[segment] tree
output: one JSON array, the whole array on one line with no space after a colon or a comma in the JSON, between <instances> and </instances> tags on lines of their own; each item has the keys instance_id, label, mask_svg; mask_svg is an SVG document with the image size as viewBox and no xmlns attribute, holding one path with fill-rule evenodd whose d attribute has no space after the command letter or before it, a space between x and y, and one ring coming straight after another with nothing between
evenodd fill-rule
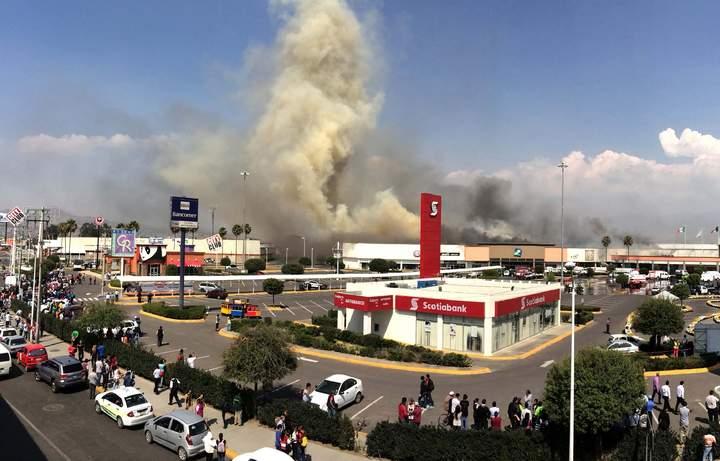
<instances>
[{"instance_id":1,"label":"tree","mask_svg":"<svg viewBox=\"0 0 720 461\"><path fill-rule=\"evenodd\" d=\"M124 223L118 223L115 228L118 229L126 229L126 224Z\"/></svg>"},{"instance_id":2,"label":"tree","mask_svg":"<svg viewBox=\"0 0 720 461\"><path fill-rule=\"evenodd\" d=\"M305 257L301 257L298 259L298 263L306 267L311 265L311 261L309 257L307 257L303 256Z\"/></svg>"},{"instance_id":3,"label":"tree","mask_svg":"<svg viewBox=\"0 0 720 461\"><path fill-rule=\"evenodd\" d=\"M545 277L546 281L551 282L555 282L556 278L555 274L553 272L549 272L545 274Z\"/></svg>"},{"instance_id":4,"label":"tree","mask_svg":"<svg viewBox=\"0 0 720 461\"><path fill-rule=\"evenodd\" d=\"M236 225L233 225L231 230L233 235L235 236L235 261L237 262L238 257L237 244L238 237L243 234L243 228L244 227L239 224L234 224Z\"/></svg>"},{"instance_id":5,"label":"tree","mask_svg":"<svg viewBox=\"0 0 720 461\"><path fill-rule=\"evenodd\" d=\"M606 235L602 237L601 242L603 246L605 249L605 260L607 263L608 257L608 248L611 243L611 238Z\"/></svg>"},{"instance_id":6,"label":"tree","mask_svg":"<svg viewBox=\"0 0 720 461\"><path fill-rule=\"evenodd\" d=\"M629 276L624 273L620 273L622 274L618 274L615 278L615 280L622 288L626 287L629 283Z\"/></svg>"},{"instance_id":7,"label":"tree","mask_svg":"<svg viewBox=\"0 0 720 461\"><path fill-rule=\"evenodd\" d=\"M630 248L633 244L633 239L630 235L626 235L623 239L623 244L627 249L627 254L626 263L629 258L629 254Z\"/></svg>"},{"instance_id":8,"label":"tree","mask_svg":"<svg viewBox=\"0 0 720 461\"><path fill-rule=\"evenodd\" d=\"M133 230L137 233L139 232L140 226L138 222L134 220L132 220L127 224L125 228L128 230Z\"/></svg>"},{"instance_id":9,"label":"tree","mask_svg":"<svg viewBox=\"0 0 720 461\"><path fill-rule=\"evenodd\" d=\"M49 224L45 230L45 234L47 238L47 239L54 240L58 239L59 235L59 226L55 224Z\"/></svg>"},{"instance_id":10,"label":"tree","mask_svg":"<svg viewBox=\"0 0 720 461\"><path fill-rule=\"evenodd\" d=\"M398 263L396 261L392 260L387 260L388 268L389 271L394 271L398 269L399 267Z\"/></svg>"},{"instance_id":11,"label":"tree","mask_svg":"<svg viewBox=\"0 0 720 461\"><path fill-rule=\"evenodd\" d=\"M280 379L286 376L297 368L297 361L289 346L289 340L285 331L276 327L260 324L252 328L247 329L223 354L224 376L242 383L253 384L256 392L258 383L271 385L273 381Z\"/></svg>"},{"instance_id":12,"label":"tree","mask_svg":"<svg viewBox=\"0 0 720 461\"><path fill-rule=\"evenodd\" d=\"M244 239L243 246L243 257L245 258L247 257L246 248L246 241L248 237L252 230L252 228L250 224L245 223L243 226L244 237L242 238Z\"/></svg>"},{"instance_id":13,"label":"tree","mask_svg":"<svg viewBox=\"0 0 720 461\"><path fill-rule=\"evenodd\" d=\"M286 264L281 267L281 272L284 274L292 274L296 275L303 274L304 272L304 268L305 267L300 264L290 263L291 264Z\"/></svg>"},{"instance_id":14,"label":"tree","mask_svg":"<svg viewBox=\"0 0 720 461\"><path fill-rule=\"evenodd\" d=\"M263 290L268 294L272 295L272 303L275 304L275 296L281 294L284 288L284 282L280 280L272 278L263 280Z\"/></svg>"},{"instance_id":15,"label":"tree","mask_svg":"<svg viewBox=\"0 0 720 461\"><path fill-rule=\"evenodd\" d=\"M253 274L266 269L265 261L259 258L252 258L245 261L244 266L246 270L247 270L249 274Z\"/></svg>"},{"instance_id":16,"label":"tree","mask_svg":"<svg viewBox=\"0 0 720 461\"><path fill-rule=\"evenodd\" d=\"M692 273L691 275L690 273L687 279L687 283L690 288L694 288L700 285L701 281L701 277L700 275L696 273Z\"/></svg>"},{"instance_id":17,"label":"tree","mask_svg":"<svg viewBox=\"0 0 720 461\"><path fill-rule=\"evenodd\" d=\"M658 337L679 333L683 331L684 323L683 314L681 308L677 305L670 301L661 299L651 298L644 302L638 309L633 322L633 328L638 331L652 336L651 340L651 344L657 344Z\"/></svg>"},{"instance_id":18,"label":"tree","mask_svg":"<svg viewBox=\"0 0 720 461\"><path fill-rule=\"evenodd\" d=\"M76 221L72 219L69 219L66 223L66 229L68 233L70 238L69 241L69 249L68 253L70 254L71 264L72 262L72 245L71 247L72 239L72 234L76 231L78 227Z\"/></svg>"},{"instance_id":19,"label":"tree","mask_svg":"<svg viewBox=\"0 0 720 461\"><path fill-rule=\"evenodd\" d=\"M372 259L369 263L369 269L371 272L386 273L389 271L388 261L380 258L375 258L377 259Z\"/></svg>"},{"instance_id":20,"label":"tree","mask_svg":"<svg viewBox=\"0 0 720 461\"><path fill-rule=\"evenodd\" d=\"M626 355L598 348L587 348L579 352L576 357L575 380L575 401L581 403L575 407L575 430L578 435L585 438L590 442L601 439L598 435L609 432L618 421L623 421L628 414L632 414L640 405L639 397L644 390L645 386L640 362ZM552 420L565 430L569 427L570 365L569 359L565 359L562 363L556 364L551 368L545 382L545 390L544 407Z\"/></svg>"},{"instance_id":21,"label":"tree","mask_svg":"<svg viewBox=\"0 0 720 461\"><path fill-rule=\"evenodd\" d=\"M501 272L500 270L496 269L491 269L489 270L485 270L480 273L483 279L496 279L500 278Z\"/></svg>"},{"instance_id":22,"label":"tree","mask_svg":"<svg viewBox=\"0 0 720 461\"><path fill-rule=\"evenodd\" d=\"M218 230L218 234L219 234L222 240L221 247L221 253L224 254L224 241L225 237L227 234L227 229L224 227L220 227Z\"/></svg>"},{"instance_id":23,"label":"tree","mask_svg":"<svg viewBox=\"0 0 720 461\"><path fill-rule=\"evenodd\" d=\"M586 273L588 278L592 278L594 275L594 269L591 267L587 267L586 269Z\"/></svg>"},{"instance_id":24,"label":"tree","mask_svg":"<svg viewBox=\"0 0 720 461\"><path fill-rule=\"evenodd\" d=\"M100 233L100 235L105 235L109 234L112 228L106 223L101 224L100 228L93 223L84 222L79 229L79 237L98 237L98 230Z\"/></svg>"},{"instance_id":25,"label":"tree","mask_svg":"<svg viewBox=\"0 0 720 461\"><path fill-rule=\"evenodd\" d=\"M231 264L231 260L229 257L225 256L221 258L220 263L221 265L226 267L230 265Z\"/></svg>"},{"instance_id":26,"label":"tree","mask_svg":"<svg viewBox=\"0 0 720 461\"><path fill-rule=\"evenodd\" d=\"M671 290L671 293L679 298L680 298L680 303L681 307L684 299L688 299L690 295L690 290L688 284L684 282L680 282L673 286ZM697 274L692 274L695 275Z\"/></svg>"},{"instance_id":27,"label":"tree","mask_svg":"<svg viewBox=\"0 0 720 461\"><path fill-rule=\"evenodd\" d=\"M125 318L124 312L119 308L113 305L108 305L97 303L87 305L77 322L78 327L84 330L85 328L97 329L118 327Z\"/></svg>"},{"instance_id":28,"label":"tree","mask_svg":"<svg viewBox=\"0 0 720 461\"><path fill-rule=\"evenodd\" d=\"M335 258L331 256L327 257L325 261L326 265L330 266L333 270L335 270L337 266L337 262L336 258ZM341 260L340 259L340 264L339 266L341 270L345 268L345 263Z\"/></svg>"}]
</instances>

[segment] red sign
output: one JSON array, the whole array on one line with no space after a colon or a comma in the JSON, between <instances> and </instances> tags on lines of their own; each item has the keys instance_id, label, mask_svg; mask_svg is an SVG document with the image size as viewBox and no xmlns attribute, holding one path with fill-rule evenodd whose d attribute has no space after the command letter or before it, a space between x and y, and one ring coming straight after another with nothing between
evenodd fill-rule
<instances>
[{"instance_id":1,"label":"red sign","mask_svg":"<svg viewBox=\"0 0 720 461\"><path fill-rule=\"evenodd\" d=\"M441 196L428 193L421 193L420 216L420 278L438 277L440 273L441 226L442 220Z\"/></svg>"},{"instance_id":2,"label":"red sign","mask_svg":"<svg viewBox=\"0 0 720 461\"><path fill-rule=\"evenodd\" d=\"M96 226L99 226L103 224L104 222L104 218L102 216L98 216L95 218L95 222Z\"/></svg>"},{"instance_id":3,"label":"red sign","mask_svg":"<svg viewBox=\"0 0 720 461\"><path fill-rule=\"evenodd\" d=\"M472 317L481 318L485 318L485 304L481 302L464 301L444 299L437 299L420 297L396 296L395 303L396 310L412 311L420 313L427 313L443 315Z\"/></svg>"},{"instance_id":4,"label":"red sign","mask_svg":"<svg viewBox=\"0 0 720 461\"><path fill-rule=\"evenodd\" d=\"M524 310L541 306L547 304L557 302L560 298L560 289L556 289L545 292L495 302L495 317L497 317Z\"/></svg>"},{"instance_id":5,"label":"red sign","mask_svg":"<svg viewBox=\"0 0 720 461\"><path fill-rule=\"evenodd\" d=\"M203 263L204 253L190 254L186 253L185 258L185 267L202 267ZM169 264L175 265L179 267L180 263L180 257L179 253L167 253L166 264L171 265Z\"/></svg>"},{"instance_id":6,"label":"red sign","mask_svg":"<svg viewBox=\"0 0 720 461\"><path fill-rule=\"evenodd\" d=\"M369 312L369 311L388 310L392 309L392 296L366 296L354 295L343 293L334 293L334 306L341 308L349 308L357 310Z\"/></svg>"}]
</instances>

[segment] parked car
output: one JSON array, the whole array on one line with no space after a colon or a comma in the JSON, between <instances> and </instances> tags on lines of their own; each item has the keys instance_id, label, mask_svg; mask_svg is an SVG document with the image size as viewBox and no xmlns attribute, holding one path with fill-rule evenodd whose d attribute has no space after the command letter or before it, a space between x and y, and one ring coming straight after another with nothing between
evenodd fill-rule
<instances>
[{"instance_id":1,"label":"parked car","mask_svg":"<svg viewBox=\"0 0 720 461\"><path fill-rule=\"evenodd\" d=\"M213 289L206 292L206 297L209 298L221 299L225 299L228 297L228 293L225 289L221 288L215 288L217 289Z\"/></svg>"},{"instance_id":2,"label":"parked car","mask_svg":"<svg viewBox=\"0 0 720 461\"><path fill-rule=\"evenodd\" d=\"M26 371L36 368L40 364L48 360L47 350L40 344L26 344L24 347L17 351L15 363Z\"/></svg>"},{"instance_id":3,"label":"parked car","mask_svg":"<svg viewBox=\"0 0 720 461\"><path fill-rule=\"evenodd\" d=\"M129 330L132 331L136 331L140 332L141 330L139 321L132 319L126 319L121 322L120 326L121 330L123 333Z\"/></svg>"},{"instance_id":4,"label":"parked car","mask_svg":"<svg viewBox=\"0 0 720 461\"><path fill-rule=\"evenodd\" d=\"M198 288L201 293L206 293L213 290L217 289L221 289L222 288L218 285L212 282L200 282Z\"/></svg>"},{"instance_id":5,"label":"parked car","mask_svg":"<svg viewBox=\"0 0 720 461\"><path fill-rule=\"evenodd\" d=\"M14 328L0 328L0 340L1 340L6 337L14 336L18 336L18 331Z\"/></svg>"},{"instance_id":6,"label":"parked car","mask_svg":"<svg viewBox=\"0 0 720 461\"><path fill-rule=\"evenodd\" d=\"M53 393L61 389L64 389L75 386L82 386L86 384L86 374L79 360L69 356L60 356L49 360L40 364L35 371L35 380L39 382L43 381L49 384Z\"/></svg>"},{"instance_id":7,"label":"parked car","mask_svg":"<svg viewBox=\"0 0 720 461\"><path fill-rule=\"evenodd\" d=\"M623 353L636 353L640 350L638 346L628 341L616 341L609 345L607 349L610 350Z\"/></svg>"},{"instance_id":8,"label":"parked car","mask_svg":"<svg viewBox=\"0 0 720 461\"><path fill-rule=\"evenodd\" d=\"M287 454L274 448L264 447L251 452L238 455L231 461L293 461L293 458Z\"/></svg>"},{"instance_id":9,"label":"parked car","mask_svg":"<svg viewBox=\"0 0 720 461\"><path fill-rule=\"evenodd\" d=\"M120 387L98 394L95 398L95 409L96 413L100 414L104 413L112 419L116 421L117 425L121 429L127 426L133 426L142 424L154 417L152 405L146 400L143 393L134 387Z\"/></svg>"},{"instance_id":10,"label":"parked car","mask_svg":"<svg viewBox=\"0 0 720 461\"><path fill-rule=\"evenodd\" d=\"M181 410L175 410L165 415L158 416L146 422L144 427L145 439L149 444L154 442L164 446L177 453L180 460L184 461L202 452L204 448L202 440L209 430L203 418L192 412Z\"/></svg>"},{"instance_id":11,"label":"parked car","mask_svg":"<svg viewBox=\"0 0 720 461\"><path fill-rule=\"evenodd\" d=\"M631 344L639 345L645 341L641 338L633 335L629 335L622 333L624 334L612 334L608 339L608 345L612 344L612 343L620 341L625 341L633 343Z\"/></svg>"},{"instance_id":12,"label":"parked car","mask_svg":"<svg viewBox=\"0 0 720 461\"><path fill-rule=\"evenodd\" d=\"M303 290L314 290L327 289L328 285L324 283L322 283L316 280L309 280L302 282L300 285L300 289Z\"/></svg>"},{"instance_id":13,"label":"parked car","mask_svg":"<svg viewBox=\"0 0 720 461\"><path fill-rule=\"evenodd\" d=\"M85 269L85 263L81 260L78 260L74 261L72 268L73 271L81 271Z\"/></svg>"},{"instance_id":14,"label":"parked car","mask_svg":"<svg viewBox=\"0 0 720 461\"><path fill-rule=\"evenodd\" d=\"M338 408L342 408L353 403L359 403L363 397L363 386L361 380L347 375L339 374L335 374L323 380L310 395L311 403L316 405L324 411L327 411L327 403L328 397L331 392L335 394L334 398Z\"/></svg>"},{"instance_id":15,"label":"parked car","mask_svg":"<svg viewBox=\"0 0 720 461\"><path fill-rule=\"evenodd\" d=\"M9 376L12 366L12 361L9 349L0 343L0 376Z\"/></svg>"},{"instance_id":16,"label":"parked car","mask_svg":"<svg viewBox=\"0 0 720 461\"><path fill-rule=\"evenodd\" d=\"M23 348L27 343L26 339L22 336L10 336L2 338L2 340L10 351L12 357L14 358L19 350Z\"/></svg>"}]
</instances>

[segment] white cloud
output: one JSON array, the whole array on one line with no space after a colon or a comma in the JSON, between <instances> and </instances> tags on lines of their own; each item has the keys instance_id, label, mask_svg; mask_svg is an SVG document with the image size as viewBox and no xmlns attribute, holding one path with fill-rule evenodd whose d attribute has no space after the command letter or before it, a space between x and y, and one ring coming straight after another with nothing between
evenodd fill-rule
<instances>
[{"instance_id":1,"label":"white cloud","mask_svg":"<svg viewBox=\"0 0 720 461\"><path fill-rule=\"evenodd\" d=\"M711 157L716 157L720 156L720 140L708 134L704 134L687 128L683 130L679 138L674 129L669 128L658 134L661 145L665 153L671 157L688 157L692 158Z\"/></svg>"},{"instance_id":2,"label":"white cloud","mask_svg":"<svg viewBox=\"0 0 720 461\"><path fill-rule=\"evenodd\" d=\"M133 146L136 141L126 134L115 134L109 137L101 136L90 136L79 134L64 135L59 137L52 136L45 134L39 134L20 138L17 142L17 148L19 152L26 154L46 154L69 155L79 155L98 150L106 149L127 148Z\"/></svg>"},{"instance_id":3,"label":"white cloud","mask_svg":"<svg viewBox=\"0 0 720 461\"><path fill-rule=\"evenodd\" d=\"M485 171L478 169L474 170L457 170L447 173L443 179L443 182L448 185L466 186L470 186L478 179L486 175Z\"/></svg>"}]
</instances>

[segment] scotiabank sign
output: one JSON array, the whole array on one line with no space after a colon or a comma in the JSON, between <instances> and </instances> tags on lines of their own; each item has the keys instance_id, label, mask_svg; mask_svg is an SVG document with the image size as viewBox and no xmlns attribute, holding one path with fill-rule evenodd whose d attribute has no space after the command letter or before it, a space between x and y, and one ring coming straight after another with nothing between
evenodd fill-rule
<instances>
[{"instance_id":1,"label":"scotiabank sign","mask_svg":"<svg viewBox=\"0 0 720 461\"><path fill-rule=\"evenodd\" d=\"M540 293L495 302L495 317L501 316L548 304L557 302L560 298L560 289L556 289Z\"/></svg>"},{"instance_id":2,"label":"scotiabank sign","mask_svg":"<svg viewBox=\"0 0 720 461\"><path fill-rule=\"evenodd\" d=\"M476 302L441 299L426 298L420 297L396 296L395 303L396 310L411 311L422 313L426 313L456 316L461 316L483 318L485 317L485 306L483 302Z\"/></svg>"},{"instance_id":3,"label":"scotiabank sign","mask_svg":"<svg viewBox=\"0 0 720 461\"><path fill-rule=\"evenodd\" d=\"M442 222L442 203L441 196L427 193L421 193L420 216L420 278L427 278L438 277L440 273L441 226Z\"/></svg>"},{"instance_id":4,"label":"scotiabank sign","mask_svg":"<svg viewBox=\"0 0 720 461\"><path fill-rule=\"evenodd\" d=\"M354 295L343 293L334 293L334 306L341 308L349 308L362 311L369 311L388 310L392 309L392 296L366 296Z\"/></svg>"}]
</instances>

